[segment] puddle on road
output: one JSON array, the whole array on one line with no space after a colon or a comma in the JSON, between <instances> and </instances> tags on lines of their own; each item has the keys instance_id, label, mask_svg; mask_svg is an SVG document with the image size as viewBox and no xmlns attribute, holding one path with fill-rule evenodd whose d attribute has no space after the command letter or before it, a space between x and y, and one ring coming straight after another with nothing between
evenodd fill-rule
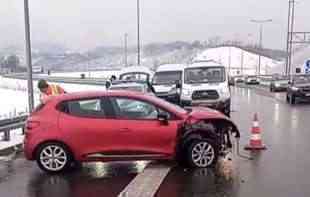
<instances>
[{"instance_id":1,"label":"puddle on road","mask_svg":"<svg viewBox=\"0 0 310 197\"><path fill-rule=\"evenodd\" d=\"M158 197L166 197L168 192L170 197L180 197L203 196L231 196L239 187L241 182L239 174L238 159L234 158L237 156L230 156L231 160L227 158L219 158L219 161L215 168L197 169L186 169L179 167L171 171L162 184L155 196Z\"/></svg>"},{"instance_id":2,"label":"puddle on road","mask_svg":"<svg viewBox=\"0 0 310 197\"><path fill-rule=\"evenodd\" d=\"M32 197L50 197L55 196L59 197L80 196L94 197L99 195L103 195L107 197L117 196L117 194L121 192L124 187L129 184L132 179L145 168L148 162L142 162L127 162L105 163L100 163L100 162L84 164L82 168L76 171L58 175L51 175L39 171L33 176L28 184L28 194Z\"/></svg>"}]
</instances>

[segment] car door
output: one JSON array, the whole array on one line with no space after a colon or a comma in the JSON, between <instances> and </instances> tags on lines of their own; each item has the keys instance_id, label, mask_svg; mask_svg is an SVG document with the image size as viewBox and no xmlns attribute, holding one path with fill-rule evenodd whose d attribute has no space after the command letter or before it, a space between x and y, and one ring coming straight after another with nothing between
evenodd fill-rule
<instances>
[{"instance_id":1,"label":"car door","mask_svg":"<svg viewBox=\"0 0 310 197\"><path fill-rule=\"evenodd\" d=\"M119 121L121 123L117 126L120 132L120 139L123 144L124 150L124 154L140 156L167 156L173 154L175 146L178 126L178 121L172 119L168 120L168 124L164 124L158 120L158 113L167 113L169 116L169 113L162 110L151 103L141 100L131 98L121 97L112 97L111 101L116 113L116 117Z\"/></svg>"},{"instance_id":2,"label":"car door","mask_svg":"<svg viewBox=\"0 0 310 197\"><path fill-rule=\"evenodd\" d=\"M77 151L79 156L86 158L89 157L93 157L95 155L113 152L120 149L117 139L119 130L113 126L118 124L118 120L116 120L112 117L111 110L104 108L105 98L92 98L90 99L86 99L69 101L64 103L63 112L65 113L61 113L59 121L59 126L64 134L65 140L70 146L73 150Z\"/></svg>"}]
</instances>

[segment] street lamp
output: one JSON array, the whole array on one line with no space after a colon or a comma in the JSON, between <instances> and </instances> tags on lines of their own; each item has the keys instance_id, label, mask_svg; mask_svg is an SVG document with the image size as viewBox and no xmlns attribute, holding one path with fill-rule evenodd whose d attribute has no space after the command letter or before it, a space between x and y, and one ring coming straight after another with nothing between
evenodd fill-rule
<instances>
[{"instance_id":1,"label":"street lamp","mask_svg":"<svg viewBox=\"0 0 310 197\"><path fill-rule=\"evenodd\" d=\"M137 0L137 48L138 52L137 57L137 63L139 67L140 65L140 2L141 1Z\"/></svg>"},{"instance_id":2,"label":"street lamp","mask_svg":"<svg viewBox=\"0 0 310 197\"><path fill-rule=\"evenodd\" d=\"M128 65L128 35L129 34L125 33L124 38L124 64L126 68Z\"/></svg>"},{"instance_id":3,"label":"street lamp","mask_svg":"<svg viewBox=\"0 0 310 197\"><path fill-rule=\"evenodd\" d=\"M27 66L28 84L28 96L29 112L33 112L32 111L34 107L34 101L33 88L32 69L31 49L30 29L29 14L29 5L28 0L24 0L24 9L25 27L25 34L26 52L26 62Z\"/></svg>"},{"instance_id":4,"label":"street lamp","mask_svg":"<svg viewBox=\"0 0 310 197\"><path fill-rule=\"evenodd\" d=\"M260 33L259 44L259 48L262 49L263 47L263 24L270 22L272 22L272 19L269 19L265 20L249 20L254 23L258 23L260 26ZM260 69L261 71L261 55L259 54L258 72L258 76L259 75L261 74Z\"/></svg>"}]
</instances>

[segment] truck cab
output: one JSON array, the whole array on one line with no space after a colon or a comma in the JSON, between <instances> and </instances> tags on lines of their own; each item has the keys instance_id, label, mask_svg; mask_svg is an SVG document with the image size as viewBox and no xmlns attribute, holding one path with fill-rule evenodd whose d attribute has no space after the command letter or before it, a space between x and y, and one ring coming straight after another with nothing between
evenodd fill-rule
<instances>
[{"instance_id":1,"label":"truck cab","mask_svg":"<svg viewBox=\"0 0 310 197\"><path fill-rule=\"evenodd\" d=\"M184 75L184 65L182 64L166 64L158 67L156 71L152 81L152 85L155 91L156 96L163 99L175 104L180 104L180 96Z\"/></svg>"},{"instance_id":2,"label":"truck cab","mask_svg":"<svg viewBox=\"0 0 310 197\"><path fill-rule=\"evenodd\" d=\"M228 76L224 66L214 61L196 61L187 66L184 70L184 81L182 87L181 102L183 106L203 106L212 108L222 112L227 116L230 116L231 97L230 90L228 82Z\"/></svg>"}]
</instances>

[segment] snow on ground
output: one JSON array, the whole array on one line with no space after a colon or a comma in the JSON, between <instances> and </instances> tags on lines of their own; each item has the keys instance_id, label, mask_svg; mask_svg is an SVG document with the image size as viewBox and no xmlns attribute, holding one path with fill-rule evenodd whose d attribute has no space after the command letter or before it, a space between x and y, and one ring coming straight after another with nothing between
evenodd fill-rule
<instances>
[{"instance_id":1,"label":"snow on ground","mask_svg":"<svg viewBox=\"0 0 310 197\"><path fill-rule=\"evenodd\" d=\"M220 47L208 49L196 55L195 60L214 60L224 65L228 69L230 66L230 74L233 75L243 74L244 75L254 75L257 73L259 58L259 56L236 47ZM283 73L284 69L281 68L284 62L277 61L267 57L261 56L261 74L263 75L268 74Z\"/></svg>"},{"instance_id":2,"label":"snow on ground","mask_svg":"<svg viewBox=\"0 0 310 197\"><path fill-rule=\"evenodd\" d=\"M86 74L84 75L88 78L98 78L107 79L114 75L118 77L120 72L120 70L112 70L108 71L109 70L105 71L100 71L82 72L70 72L58 73L54 73L52 72L50 76L57 77L73 77L77 78L81 77L81 74ZM47 74L38 74L41 76L47 76Z\"/></svg>"},{"instance_id":3,"label":"snow on ground","mask_svg":"<svg viewBox=\"0 0 310 197\"><path fill-rule=\"evenodd\" d=\"M3 141L4 134L2 132L0 135L0 150L1 150L19 145L23 143L24 135L22 134L22 130L20 129L15 129L17 130L12 130L11 133L11 137L10 141Z\"/></svg>"},{"instance_id":4,"label":"snow on ground","mask_svg":"<svg viewBox=\"0 0 310 197\"><path fill-rule=\"evenodd\" d=\"M4 78L0 77L0 96L1 100L0 105L0 120L2 119L9 118L17 114L27 111L28 105L27 82L26 80ZM91 91L98 91L105 90L105 86L85 85L76 84L60 83L52 83L57 84L64 88L68 92ZM37 81L34 81L34 89L35 105L39 105L39 91L37 87Z\"/></svg>"},{"instance_id":5,"label":"snow on ground","mask_svg":"<svg viewBox=\"0 0 310 197\"><path fill-rule=\"evenodd\" d=\"M0 120L10 118L18 115L18 113L26 112L27 111L28 99L26 92L0 88L1 101L0 104Z\"/></svg>"}]
</instances>

